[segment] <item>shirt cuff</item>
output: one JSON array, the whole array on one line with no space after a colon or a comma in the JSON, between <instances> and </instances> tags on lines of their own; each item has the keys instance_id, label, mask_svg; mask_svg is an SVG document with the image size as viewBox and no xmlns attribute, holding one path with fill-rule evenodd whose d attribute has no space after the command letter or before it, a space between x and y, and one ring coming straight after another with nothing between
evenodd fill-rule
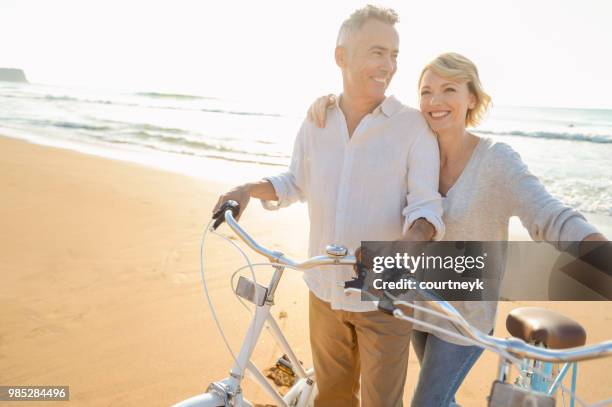
<instances>
[{"instance_id":1,"label":"shirt cuff","mask_svg":"<svg viewBox=\"0 0 612 407\"><path fill-rule=\"evenodd\" d=\"M418 209L407 214L405 220L402 233L404 237L412 225L417 219L422 218L426 219L430 223L431 223L435 230L435 232L432 240L436 241L440 241L443 237L445 232L445 227L440 217L431 211L424 209Z\"/></svg>"},{"instance_id":2,"label":"shirt cuff","mask_svg":"<svg viewBox=\"0 0 612 407\"><path fill-rule=\"evenodd\" d=\"M287 194L283 182L277 177L265 177L262 179L269 181L272 185L278 198L278 201L260 200L263 207L267 210L277 210L283 207L287 206L286 199Z\"/></svg>"}]
</instances>

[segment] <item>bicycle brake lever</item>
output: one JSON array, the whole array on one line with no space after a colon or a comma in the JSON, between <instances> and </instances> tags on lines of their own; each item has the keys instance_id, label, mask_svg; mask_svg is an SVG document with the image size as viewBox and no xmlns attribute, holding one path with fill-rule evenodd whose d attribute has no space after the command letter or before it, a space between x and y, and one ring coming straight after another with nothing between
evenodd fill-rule
<instances>
[{"instance_id":1,"label":"bicycle brake lever","mask_svg":"<svg viewBox=\"0 0 612 407\"><path fill-rule=\"evenodd\" d=\"M233 200L229 200L224 202L222 206L213 214L212 218L216 220L213 225L213 230L216 230L225 220L225 213L228 209L231 210L234 217L237 217L240 212L240 207L239 203Z\"/></svg>"},{"instance_id":2,"label":"bicycle brake lever","mask_svg":"<svg viewBox=\"0 0 612 407\"><path fill-rule=\"evenodd\" d=\"M364 286L366 282L366 275L370 272L362 262L356 263L357 269L357 277L350 280L344 282L344 288L345 292L351 292L355 291L363 294ZM396 307L391 299L384 292L381 298L376 301L377 307L380 311L390 315L392 315Z\"/></svg>"},{"instance_id":3,"label":"bicycle brake lever","mask_svg":"<svg viewBox=\"0 0 612 407\"><path fill-rule=\"evenodd\" d=\"M357 270L357 277L350 280L344 282L344 290L359 291L363 289L368 270L362 262L356 262Z\"/></svg>"}]
</instances>

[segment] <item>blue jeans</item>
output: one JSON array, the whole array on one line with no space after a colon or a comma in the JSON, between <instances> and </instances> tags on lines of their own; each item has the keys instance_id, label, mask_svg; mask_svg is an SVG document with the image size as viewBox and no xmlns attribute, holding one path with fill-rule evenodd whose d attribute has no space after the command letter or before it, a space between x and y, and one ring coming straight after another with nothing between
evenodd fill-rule
<instances>
[{"instance_id":1,"label":"blue jeans","mask_svg":"<svg viewBox=\"0 0 612 407\"><path fill-rule=\"evenodd\" d=\"M420 370L418 382L412 401L411 407L443 407L456 406L455 399L455 394L469 371L484 350L478 346L461 346L444 341L429 333L413 330L412 335L412 341L414 349L420 364Z\"/></svg>"}]
</instances>

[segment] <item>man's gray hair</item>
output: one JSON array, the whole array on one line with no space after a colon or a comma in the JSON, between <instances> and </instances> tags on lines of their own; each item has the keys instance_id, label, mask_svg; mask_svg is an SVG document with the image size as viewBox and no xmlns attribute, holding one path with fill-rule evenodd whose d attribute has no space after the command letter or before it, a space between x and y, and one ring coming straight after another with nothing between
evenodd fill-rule
<instances>
[{"instance_id":1,"label":"man's gray hair","mask_svg":"<svg viewBox=\"0 0 612 407\"><path fill-rule=\"evenodd\" d=\"M368 20L375 19L394 26L399 21L399 17L396 11L390 8L386 8L379 6L369 4L354 11L349 18L343 22L340 28L337 40L337 45L344 45L349 36L360 29Z\"/></svg>"}]
</instances>

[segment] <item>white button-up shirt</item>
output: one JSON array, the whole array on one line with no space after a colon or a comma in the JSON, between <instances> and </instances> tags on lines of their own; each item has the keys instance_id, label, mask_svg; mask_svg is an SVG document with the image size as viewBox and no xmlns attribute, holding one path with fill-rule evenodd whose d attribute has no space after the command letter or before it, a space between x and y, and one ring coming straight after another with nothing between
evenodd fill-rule
<instances>
[{"instance_id":1,"label":"white button-up shirt","mask_svg":"<svg viewBox=\"0 0 612 407\"><path fill-rule=\"evenodd\" d=\"M326 127L321 129L307 119L303 123L296 138L290 166L287 172L268 178L275 190L279 201L261 201L266 209L279 209L299 200L307 202L310 221L309 256L324 255L326 246L333 243L342 245L354 251L363 241L387 241L400 240L413 222L419 218L426 218L436 229L435 240L441 239L444 233L441 197L438 192L439 166L439 152L436 139L419 111L403 105L391 95L371 113L365 116L350 137L344 115L337 105L328 111ZM344 295L343 282L354 277L353 268L346 266L326 266L305 271L304 278L310 290L319 298L331 304L332 308L358 312L376 310L374 303L361 301L359 294Z\"/></svg>"}]
</instances>

